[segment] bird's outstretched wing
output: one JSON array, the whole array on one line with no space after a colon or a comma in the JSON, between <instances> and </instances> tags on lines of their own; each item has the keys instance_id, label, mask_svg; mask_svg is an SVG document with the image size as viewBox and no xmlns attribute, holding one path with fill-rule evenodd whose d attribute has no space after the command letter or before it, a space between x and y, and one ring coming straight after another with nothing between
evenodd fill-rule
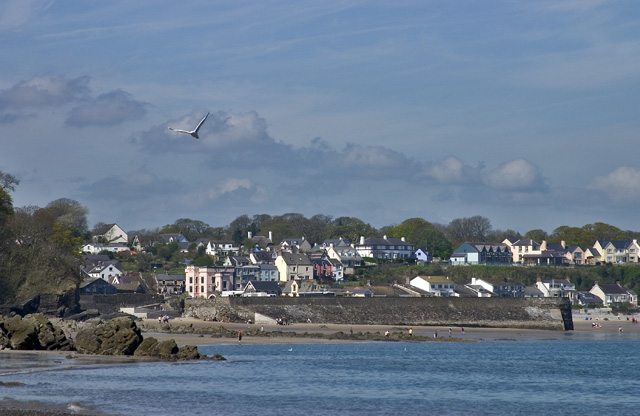
<instances>
[{"instance_id":1,"label":"bird's outstretched wing","mask_svg":"<svg viewBox=\"0 0 640 416\"><path fill-rule=\"evenodd\" d=\"M178 129L174 129L170 127L168 127L168 129L173 131L183 133L190 134L193 132Z\"/></svg>"},{"instance_id":2,"label":"bird's outstretched wing","mask_svg":"<svg viewBox=\"0 0 640 416\"><path fill-rule=\"evenodd\" d=\"M196 128L195 127L194 133L198 133L198 132L200 128L203 124L207 118L210 113L208 112L205 116L199 123Z\"/></svg>"}]
</instances>

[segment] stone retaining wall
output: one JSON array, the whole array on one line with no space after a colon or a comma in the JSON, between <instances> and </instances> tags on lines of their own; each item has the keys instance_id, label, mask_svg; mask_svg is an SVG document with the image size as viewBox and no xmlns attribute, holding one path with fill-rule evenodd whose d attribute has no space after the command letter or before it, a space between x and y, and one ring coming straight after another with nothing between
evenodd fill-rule
<instances>
[{"instance_id":1,"label":"stone retaining wall","mask_svg":"<svg viewBox=\"0 0 640 416\"><path fill-rule=\"evenodd\" d=\"M562 298L429 298L289 298L282 297L270 298L256 298L231 297L207 300L201 299L192 299L185 302L184 316L207 320L232 321L256 320L256 314L272 318L280 317L291 322L306 322L308 318L315 323L427 326L431 325L453 326L571 330L573 326L571 306L568 299Z\"/></svg>"}]
</instances>

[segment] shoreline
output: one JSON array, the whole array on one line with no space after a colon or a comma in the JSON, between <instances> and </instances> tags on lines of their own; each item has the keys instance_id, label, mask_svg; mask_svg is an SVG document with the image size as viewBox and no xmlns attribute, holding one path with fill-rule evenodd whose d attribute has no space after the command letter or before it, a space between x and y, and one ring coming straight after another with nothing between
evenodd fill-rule
<instances>
[{"instance_id":1,"label":"shoreline","mask_svg":"<svg viewBox=\"0 0 640 416\"><path fill-rule=\"evenodd\" d=\"M240 344L254 345L287 344L383 342L452 342L529 341L591 341L624 339L640 340L640 324L613 316L593 317L586 321L582 315L574 315L574 331L506 328L465 327L463 335L461 327L451 327L451 338L449 334L449 327L435 326L317 324L311 323L295 323L287 326L204 321L190 318L177 318L170 320L168 324L159 324L156 320L144 319L137 322L144 338L153 337L161 341L172 339L180 346L214 347L218 345L238 344L237 332L242 331L243 336ZM4 396L0 398L0 414L10 416L86 416L107 415L82 406L77 403L71 403L66 406L52 406L44 402L33 401L21 402L10 399L11 386L6 386ZM75 352L3 350L0 354L23 354L29 360L29 356L45 354L52 356L55 362L70 360L74 366L93 365L126 365L138 362L158 361L147 357L90 355ZM63 326L65 331L75 337L76 333L71 322L66 322ZM593 328L592 323L599 323L601 328ZM384 337L385 331L390 331L390 338ZM434 338L435 330L439 336ZM413 335L409 336L410 327Z\"/></svg>"},{"instance_id":2,"label":"shoreline","mask_svg":"<svg viewBox=\"0 0 640 416\"><path fill-rule=\"evenodd\" d=\"M393 341L421 342L438 341L468 342L509 340L513 341L558 340L597 340L625 338L640 339L640 325L625 320L595 318L587 321L581 315L579 319L574 319L574 330L567 331L555 330L508 328L464 327L464 334L461 327L451 327L451 337L447 326L367 325L296 323L284 326L280 325L270 325L205 321L191 318L177 318L170 320L168 324L159 324L155 320L143 319L140 325L143 330L143 336L154 337L160 341L174 339L178 345L188 345L205 346L238 343L236 332L242 331L242 344L332 343L340 342ZM601 328L592 328L593 321L599 323ZM384 337L385 331L390 331L390 338ZM413 336L408 336L409 328L412 328ZM224 332L226 336L221 336L219 332Z\"/></svg>"}]
</instances>

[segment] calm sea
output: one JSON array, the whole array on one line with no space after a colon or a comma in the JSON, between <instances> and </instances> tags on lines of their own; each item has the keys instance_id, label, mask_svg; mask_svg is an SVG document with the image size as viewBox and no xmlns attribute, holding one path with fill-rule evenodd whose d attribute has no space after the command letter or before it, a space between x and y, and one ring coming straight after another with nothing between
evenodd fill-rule
<instances>
[{"instance_id":1,"label":"calm sea","mask_svg":"<svg viewBox=\"0 0 640 416\"><path fill-rule=\"evenodd\" d=\"M638 414L640 410L640 369L637 340L551 341L492 341L469 343L432 342L414 343L377 342L355 343L202 346L199 351L209 355L220 353L229 360L224 362L205 361L169 363L140 363L121 365L87 365L77 368L71 360L56 356L8 354L0 356L0 382L20 381L26 386L0 387L0 398L9 397L20 401L35 400L61 405L75 403L112 415L172 416L177 415L408 415L417 414L484 415L569 415Z\"/></svg>"}]
</instances>

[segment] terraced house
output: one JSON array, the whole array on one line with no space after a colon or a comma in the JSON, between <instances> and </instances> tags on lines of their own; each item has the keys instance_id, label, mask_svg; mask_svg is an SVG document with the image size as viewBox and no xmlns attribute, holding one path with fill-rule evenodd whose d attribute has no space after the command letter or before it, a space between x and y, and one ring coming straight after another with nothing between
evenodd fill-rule
<instances>
[{"instance_id":1,"label":"terraced house","mask_svg":"<svg viewBox=\"0 0 640 416\"><path fill-rule=\"evenodd\" d=\"M503 243L477 242L465 242L450 256L450 263L453 265L470 265L474 264L485 265L508 265L512 263L512 254L508 245Z\"/></svg>"},{"instance_id":2,"label":"terraced house","mask_svg":"<svg viewBox=\"0 0 640 416\"><path fill-rule=\"evenodd\" d=\"M636 239L629 241L618 241L598 240L594 245L593 249L591 249L591 256L589 260L589 264L606 263L615 263L619 264L624 263L638 263L639 261L640 246Z\"/></svg>"},{"instance_id":3,"label":"terraced house","mask_svg":"<svg viewBox=\"0 0 640 416\"><path fill-rule=\"evenodd\" d=\"M413 257L415 252L415 248L414 245L406 242L404 236L400 239L392 237L387 238L386 234L384 237L372 237L366 238L362 236L359 243L355 245L355 249L361 257L368 257L380 259L407 259Z\"/></svg>"}]
</instances>

